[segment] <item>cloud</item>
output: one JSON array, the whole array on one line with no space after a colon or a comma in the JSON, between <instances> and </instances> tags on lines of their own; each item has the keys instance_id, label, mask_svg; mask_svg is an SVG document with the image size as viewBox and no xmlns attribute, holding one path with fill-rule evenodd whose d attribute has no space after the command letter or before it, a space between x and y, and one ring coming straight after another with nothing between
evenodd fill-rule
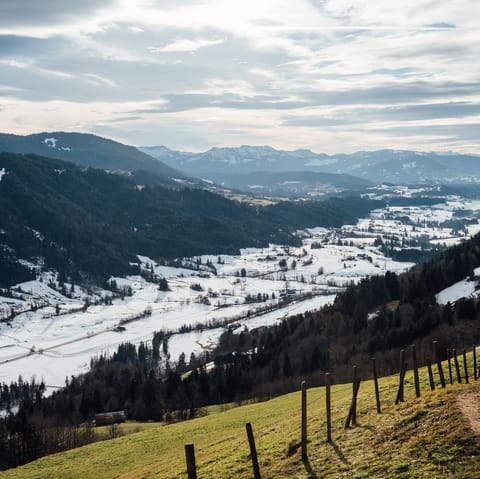
<instances>
[{"instance_id":1,"label":"cloud","mask_svg":"<svg viewBox=\"0 0 480 479\"><path fill-rule=\"evenodd\" d=\"M63 0L60 2L57 0L2 0L0 3L0 27L26 26L51 25L64 22L69 21L90 15L101 8L109 7L115 1L103 0L100 2L97 0Z\"/></svg>"},{"instance_id":2,"label":"cloud","mask_svg":"<svg viewBox=\"0 0 480 479\"><path fill-rule=\"evenodd\" d=\"M129 25L128 30L134 33L143 33L144 31L143 29L137 26L130 26Z\"/></svg>"},{"instance_id":3,"label":"cloud","mask_svg":"<svg viewBox=\"0 0 480 479\"><path fill-rule=\"evenodd\" d=\"M306 127L326 128L331 127L337 128L342 126L347 127L371 124L378 124L384 122L394 122L400 129L403 122L426 121L442 119L453 119L457 121L464 118L480 116L480 103L452 102L450 103L410 104L391 106L378 106L374 108L361 105L353 109L350 105L338 108L322 108L311 111L309 115L286 115L283 122L285 126L297 127L301 126Z\"/></svg>"},{"instance_id":4,"label":"cloud","mask_svg":"<svg viewBox=\"0 0 480 479\"><path fill-rule=\"evenodd\" d=\"M118 85L112 80L93 73L85 73L84 76L87 80L89 82L94 85L105 85L109 87L115 87Z\"/></svg>"},{"instance_id":5,"label":"cloud","mask_svg":"<svg viewBox=\"0 0 480 479\"><path fill-rule=\"evenodd\" d=\"M0 93L2 100L1 125L7 131L25 132L40 129L82 129L119 138L131 143L158 144L193 149L220 144L262 143L284 148L303 147L331 152L380 147L402 148L431 143L431 150L453 143L459 150L480 150L480 139L473 138L474 127L452 128L457 124L478 124L480 97L480 34L476 24L480 14L480 1L433 2L429 0L407 0L398 3L369 0L246 0L239 2L232 0L110 0L104 1L4 0L0 2Z\"/></svg>"},{"instance_id":6,"label":"cloud","mask_svg":"<svg viewBox=\"0 0 480 479\"><path fill-rule=\"evenodd\" d=\"M456 28L456 26L450 23L442 22L438 23L434 23L426 26L428 27L426 28L443 29L447 29Z\"/></svg>"},{"instance_id":7,"label":"cloud","mask_svg":"<svg viewBox=\"0 0 480 479\"><path fill-rule=\"evenodd\" d=\"M151 53L166 53L189 52L194 52L201 48L222 44L225 41L221 39L213 40L204 40L200 39L196 40L183 39L181 40L177 40L162 47L149 46L148 49Z\"/></svg>"},{"instance_id":8,"label":"cloud","mask_svg":"<svg viewBox=\"0 0 480 479\"><path fill-rule=\"evenodd\" d=\"M185 111L202 108L232 109L247 110L259 110L263 109L280 110L288 110L303 107L305 103L287 98L270 96L261 96L245 97L234 94L211 95L207 94L183 94L181 95L164 95L165 102L159 105L153 105L146 108L132 111L133 113L142 114L153 114L169 112L176 112Z\"/></svg>"}]
</instances>

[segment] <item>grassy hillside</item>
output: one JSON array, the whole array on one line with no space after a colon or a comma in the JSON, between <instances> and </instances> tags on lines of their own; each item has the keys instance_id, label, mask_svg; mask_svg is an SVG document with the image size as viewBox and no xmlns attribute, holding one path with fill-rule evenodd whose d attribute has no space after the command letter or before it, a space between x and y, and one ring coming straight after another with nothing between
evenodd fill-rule
<instances>
[{"instance_id":1,"label":"grassy hillside","mask_svg":"<svg viewBox=\"0 0 480 479\"><path fill-rule=\"evenodd\" d=\"M429 392L427 371L423 368L420 372L422 396L419 400L414 397L413 372L407 371L404 403L394 406L398 380L397 376L382 378L379 383L383 409L381 415L376 414L372 380L361 383L358 404L358 426L345 430L343 426L350 402L351 384L337 385L332 388L333 441L330 445L325 439L325 388L313 388L308 391L309 436L308 461L302 461L299 444L300 434L300 393L296 392L266 402L247 405L189 421L152 429L47 457L13 470L2 472L2 479L33 478L122 478L126 479L149 478L175 479L186 478L183 445L192 441L195 445L199 478L245 479L253 477L245 431L245 422L251 422L255 433L262 478L331 478L340 477L363 478L477 478L480 467L480 446L459 407L459 398L465 402L479 400L480 383L455 385Z\"/></svg>"}]
</instances>

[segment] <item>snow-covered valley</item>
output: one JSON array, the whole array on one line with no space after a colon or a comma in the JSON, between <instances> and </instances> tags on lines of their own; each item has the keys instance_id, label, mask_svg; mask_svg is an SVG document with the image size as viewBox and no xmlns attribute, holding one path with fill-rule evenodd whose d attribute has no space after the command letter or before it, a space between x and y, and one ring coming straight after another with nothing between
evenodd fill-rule
<instances>
[{"instance_id":1,"label":"snow-covered valley","mask_svg":"<svg viewBox=\"0 0 480 479\"><path fill-rule=\"evenodd\" d=\"M124 278L113 278L118 290L131 291L131 295L117 295L110 300L111 292L106 290L86 291L68 284L59 285L53 272L45 272L36 280L13 287L9 297L0 297L0 316L5 319L0 324L0 383L16 380L20 374L25 379L36 378L53 387L63 386L66 377L86 371L92 357L103 352L112 353L121 342L151 341L153 332L161 330L172 334L167 344L171 360L176 360L183 351L187 355L212 349L227 324L238 331L272 324L287 316L319 308L333 301L336 294L350 284L370 275L383 274L387 271L401 272L412 266L411 262L394 261L383 253L382 245L390 245L394 249L419 249L427 245L454 244L479 231L480 202L451 198L444 203L432 206L392 207L373 211L369 217L338 229L317 228L301 232L303 246L293 247L274 245L261 249L244 249L240 256L215 255L198 257L183 261L183 267L162 266L148 258L139 256L138 261L146 275ZM470 221L461 228L449 226L453 219L460 217L462 212L468 212ZM150 279L167 279L169 291L161 291L157 282Z\"/></svg>"}]
</instances>

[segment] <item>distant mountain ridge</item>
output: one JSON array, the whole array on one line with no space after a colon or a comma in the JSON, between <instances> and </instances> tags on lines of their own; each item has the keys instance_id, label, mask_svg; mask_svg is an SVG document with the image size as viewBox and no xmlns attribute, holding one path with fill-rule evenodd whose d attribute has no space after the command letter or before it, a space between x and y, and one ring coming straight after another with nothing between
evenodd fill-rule
<instances>
[{"instance_id":1,"label":"distant mountain ridge","mask_svg":"<svg viewBox=\"0 0 480 479\"><path fill-rule=\"evenodd\" d=\"M62 132L45 132L25 136L0 133L0 152L7 152L19 154L32 154L71 162L82 168L95 168L117 173L121 173L135 176L136 172L146 171L155 177L157 183L168 185L176 185L179 180L188 181L187 175L180 172L132 146L125 145L115 141L90 134Z\"/></svg>"},{"instance_id":2,"label":"distant mountain ridge","mask_svg":"<svg viewBox=\"0 0 480 479\"><path fill-rule=\"evenodd\" d=\"M480 156L451 153L431 153L403 150L381 150L368 152L362 151L350 154L339 154L335 155L319 154L303 149L288 151L277 150L269 146L242 146L237 148L214 148L202 153L176 152L164 147L142 147L141 150L164 162L189 174L208 178L209 174L218 173L219 169L226 174L249 174L258 171L280 172L293 171L309 171L336 174L347 174L378 183L386 182L397 183L461 183L480 182Z\"/></svg>"},{"instance_id":3,"label":"distant mountain ridge","mask_svg":"<svg viewBox=\"0 0 480 479\"><path fill-rule=\"evenodd\" d=\"M340 174L309 171L283 171L279 172L259 171L242 174L232 174L221 172L208 173L208 179L229 188L237 189L260 196L276 196L293 198L297 197L306 198L312 198L324 196L338 195L346 191L348 195L355 191L360 192L375 185L371 181L347 174Z\"/></svg>"}]
</instances>

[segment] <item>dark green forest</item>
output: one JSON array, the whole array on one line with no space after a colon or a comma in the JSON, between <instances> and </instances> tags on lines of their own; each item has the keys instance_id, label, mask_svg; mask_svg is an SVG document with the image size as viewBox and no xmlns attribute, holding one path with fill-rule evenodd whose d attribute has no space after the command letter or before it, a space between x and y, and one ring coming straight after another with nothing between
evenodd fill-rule
<instances>
[{"instance_id":1,"label":"dark green forest","mask_svg":"<svg viewBox=\"0 0 480 479\"><path fill-rule=\"evenodd\" d=\"M0 183L0 258L0 287L7 287L33 276L32 272L16 263L17 258L32 260L43 257L46 268L53 268L77 283L88 280L99 283L113 275L124 275L132 272L131 262L137 262L135 254L142 254L158 260L212 253L217 254L227 253L237 254L241 248L251 246L264 246L271 242L283 244L299 244L300 240L294 233L296 229L315 226L336 226L355 221L383 203L359 198L333 199L315 202L286 202L263 208L229 200L219 195L198 189L176 189L153 185L142 187L127 177L92 169L83 170L71 163L29 155L17 155L2 152L0 156L0 165L6 172Z\"/></svg>"}]
</instances>

